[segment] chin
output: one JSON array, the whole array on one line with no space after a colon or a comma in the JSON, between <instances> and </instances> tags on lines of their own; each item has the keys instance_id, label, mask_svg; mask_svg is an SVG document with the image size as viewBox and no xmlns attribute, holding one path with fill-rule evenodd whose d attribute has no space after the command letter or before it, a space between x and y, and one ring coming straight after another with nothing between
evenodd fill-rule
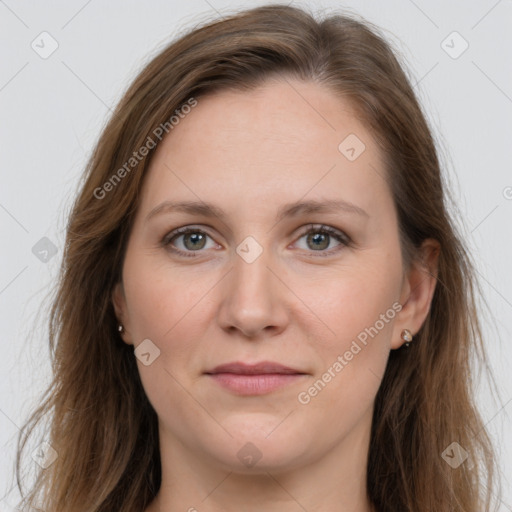
<instances>
[{"instance_id":1,"label":"chin","mask_svg":"<svg viewBox=\"0 0 512 512\"><path fill-rule=\"evenodd\" d=\"M273 474L286 472L304 465L304 454L293 447L281 447L278 449L274 446L268 446L260 448L254 443L248 441L234 452L222 453L217 461L224 470L244 475L255 475L271 473Z\"/></svg>"},{"instance_id":2,"label":"chin","mask_svg":"<svg viewBox=\"0 0 512 512\"><path fill-rule=\"evenodd\" d=\"M204 445L204 449L210 452L225 470L243 474L255 474L269 472L279 472L291 469L305 463L307 457L306 450L311 447L306 440L303 431L299 432L300 429L290 429L290 424L278 431L283 418L273 416L270 420L268 414L265 421L259 421L247 417L240 421L222 422L227 431L234 434L232 438L225 436L214 445Z\"/></svg>"}]
</instances>

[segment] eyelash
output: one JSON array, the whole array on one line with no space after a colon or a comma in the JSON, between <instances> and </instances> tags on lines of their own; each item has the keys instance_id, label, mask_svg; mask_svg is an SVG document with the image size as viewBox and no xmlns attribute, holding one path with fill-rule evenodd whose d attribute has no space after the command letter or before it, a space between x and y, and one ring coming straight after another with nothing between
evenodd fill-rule
<instances>
[{"instance_id":1,"label":"eyelash","mask_svg":"<svg viewBox=\"0 0 512 512\"><path fill-rule=\"evenodd\" d=\"M301 233L297 240L311 233L318 232L328 234L340 242L340 246L329 250L311 251L309 252L319 253L314 256L326 257L330 256L334 253L339 251L344 246L350 246L352 242L349 236L342 232L329 226L323 225L315 225L311 224L307 226L307 230ZM165 235L161 242L162 246L181 256L188 257L198 257L193 252L200 252L202 250L185 252L171 245L172 241L182 235L190 233L201 233L211 238L209 234L200 229L191 227L182 227L184 228L179 228Z\"/></svg>"}]
</instances>

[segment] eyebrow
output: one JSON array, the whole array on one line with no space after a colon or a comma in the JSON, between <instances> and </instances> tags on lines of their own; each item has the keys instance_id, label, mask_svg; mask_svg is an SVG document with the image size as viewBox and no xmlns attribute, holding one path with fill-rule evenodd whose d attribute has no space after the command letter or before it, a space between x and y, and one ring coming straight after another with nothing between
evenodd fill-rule
<instances>
[{"instance_id":1,"label":"eyebrow","mask_svg":"<svg viewBox=\"0 0 512 512\"><path fill-rule=\"evenodd\" d=\"M317 200L299 201L282 205L277 211L275 220L278 222L284 218L297 216L302 214L321 213L333 213L342 212L359 215L365 217L369 217L368 213L358 206L350 202L342 200L325 199L327 200ZM151 210L146 217L145 222L159 214L173 212L181 212L209 217L217 217L222 220L225 220L227 214L221 208L211 203L200 201L164 201Z\"/></svg>"}]
</instances>

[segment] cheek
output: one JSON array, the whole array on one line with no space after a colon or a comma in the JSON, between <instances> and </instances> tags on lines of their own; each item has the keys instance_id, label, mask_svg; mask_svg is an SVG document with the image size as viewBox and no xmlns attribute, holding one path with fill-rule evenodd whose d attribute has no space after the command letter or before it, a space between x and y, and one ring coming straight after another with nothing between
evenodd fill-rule
<instances>
[{"instance_id":1,"label":"cheek","mask_svg":"<svg viewBox=\"0 0 512 512\"><path fill-rule=\"evenodd\" d=\"M197 316L203 300L207 301L207 292L214 286L217 279L209 273L196 268L192 272L189 268L181 270L159 257L139 255L133 255L125 261L124 276L129 315L135 343L145 338L163 341L174 337L174 333L179 330L182 324L190 324L190 318Z\"/></svg>"},{"instance_id":2,"label":"cheek","mask_svg":"<svg viewBox=\"0 0 512 512\"><path fill-rule=\"evenodd\" d=\"M322 281L317 280L314 289L309 282L306 286L309 290L307 302L316 315L322 320L325 327L322 346L336 350L343 349L345 345L363 333L359 338L364 343L364 332L376 325L381 340L391 333L392 324L397 312L401 278L398 266L370 260L367 265L352 268L338 273L338 278L334 279L330 276ZM373 337L377 336L372 328Z\"/></svg>"},{"instance_id":3,"label":"cheek","mask_svg":"<svg viewBox=\"0 0 512 512\"><path fill-rule=\"evenodd\" d=\"M327 409L334 425L349 425L361 417L372 404L381 382L389 356L392 328L400 306L397 300L399 296L400 270L397 266L381 263L368 266L366 271L362 266L352 274L348 273L335 284L325 287L318 310L320 316L329 329L322 330L327 334L313 339L321 364L318 372L303 389L297 400L307 411L317 411L320 419Z\"/></svg>"},{"instance_id":4,"label":"cheek","mask_svg":"<svg viewBox=\"0 0 512 512\"><path fill-rule=\"evenodd\" d=\"M160 258L142 256L138 258L132 257L126 260L125 273L125 289L129 308L130 324L135 345L146 339L151 340L159 350L158 357L148 367L137 360L140 376L147 396L155 409L163 418L175 408L187 410L183 414L197 414L201 412L190 405L194 402L186 391L204 370L205 360L205 335L212 319L212 295L223 274L215 273L210 270L195 268L181 269ZM170 417L166 419L172 423L174 419Z\"/></svg>"},{"instance_id":5,"label":"cheek","mask_svg":"<svg viewBox=\"0 0 512 512\"><path fill-rule=\"evenodd\" d=\"M181 272L167 263L155 262L156 258L131 255L126 259L124 273L125 289L134 344L137 345L146 339L151 340L160 351L158 357L148 366L137 360L140 377L148 399L166 425L176 424L176 410L180 410L180 416L191 422L203 412L187 391L192 374L199 372L200 350L200 340L204 338L208 300L208 291L212 289L218 279L209 272L193 271Z\"/></svg>"},{"instance_id":6,"label":"cheek","mask_svg":"<svg viewBox=\"0 0 512 512\"><path fill-rule=\"evenodd\" d=\"M330 334L316 341L318 350L323 363L323 372L340 375L342 379L336 378L340 387L347 386L340 381L350 380L351 385L346 388L354 386L362 390L364 382L381 376L389 354L394 319L397 313L396 309L399 303L393 302L389 293L376 294L374 289L372 295L363 294L358 298L353 288L345 297L341 297L338 305L334 300L330 305L328 310L324 310L325 323L330 326ZM326 374L326 380L330 379Z\"/></svg>"}]
</instances>

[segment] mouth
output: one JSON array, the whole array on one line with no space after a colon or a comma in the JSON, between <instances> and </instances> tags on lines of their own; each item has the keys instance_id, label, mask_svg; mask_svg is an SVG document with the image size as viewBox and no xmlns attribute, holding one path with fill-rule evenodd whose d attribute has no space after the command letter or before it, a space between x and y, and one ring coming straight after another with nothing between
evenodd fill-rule
<instances>
[{"instance_id":1,"label":"mouth","mask_svg":"<svg viewBox=\"0 0 512 512\"><path fill-rule=\"evenodd\" d=\"M266 394L296 382L308 374L300 370L279 364L279 363L265 361L254 364L248 364L240 362L236 362L220 365L204 374L210 378L217 384L235 394L249 396Z\"/></svg>"}]
</instances>

